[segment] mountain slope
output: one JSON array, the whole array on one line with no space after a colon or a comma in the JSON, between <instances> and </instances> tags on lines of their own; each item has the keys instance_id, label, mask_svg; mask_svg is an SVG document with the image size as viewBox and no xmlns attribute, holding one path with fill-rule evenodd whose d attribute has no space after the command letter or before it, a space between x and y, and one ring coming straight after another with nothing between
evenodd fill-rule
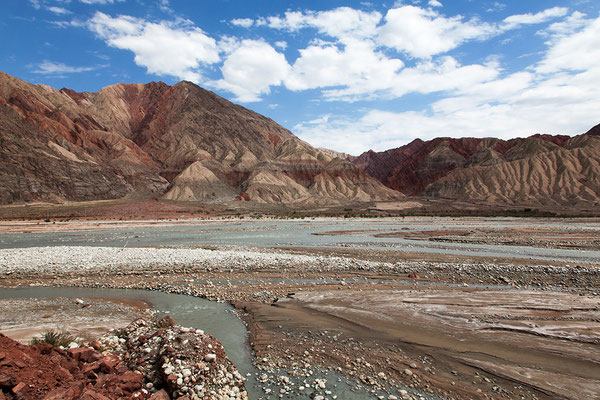
<instances>
[{"instance_id":1,"label":"mountain slope","mask_svg":"<svg viewBox=\"0 0 600 400\"><path fill-rule=\"evenodd\" d=\"M118 84L106 87L96 93L78 93L68 89L57 90L43 85L33 85L0 72L0 155L4 160L0 169L0 203L46 199L88 200L151 195L173 200L227 201L237 199L265 202L332 202L350 200L370 201L401 198L401 194L387 188L348 162L337 160L312 147L269 119L226 100L189 82L169 86L161 82L145 84ZM330 179L336 190L326 189L321 183Z\"/></svg>"},{"instance_id":2,"label":"mountain slope","mask_svg":"<svg viewBox=\"0 0 600 400\"><path fill-rule=\"evenodd\" d=\"M352 162L390 187L409 195L423 195L428 197L473 202L519 205L586 205L600 203L600 124L585 134L572 138L565 136L535 135L524 139L520 138L510 140L465 138L460 139L440 138L425 142L418 140L400 148L379 153L371 152L364 153Z\"/></svg>"}]
</instances>

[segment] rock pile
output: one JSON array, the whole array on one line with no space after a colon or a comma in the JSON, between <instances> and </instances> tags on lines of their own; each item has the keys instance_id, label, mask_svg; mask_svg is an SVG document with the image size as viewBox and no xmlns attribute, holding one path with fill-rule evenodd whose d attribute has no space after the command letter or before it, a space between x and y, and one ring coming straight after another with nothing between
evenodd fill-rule
<instances>
[{"instance_id":1,"label":"rock pile","mask_svg":"<svg viewBox=\"0 0 600 400\"><path fill-rule=\"evenodd\" d=\"M0 400L19 400L23 399L64 400L78 399L87 400L136 399L146 400L195 399L208 399L229 400L248 399L243 378L225 354L222 346L215 337L198 330L176 326L170 317L155 321L137 320L126 328L105 336L88 347L56 348L47 343L26 346L0 334Z\"/></svg>"},{"instance_id":2,"label":"rock pile","mask_svg":"<svg viewBox=\"0 0 600 400\"><path fill-rule=\"evenodd\" d=\"M109 354L103 354L91 347L79 347L66 350L53 347L47 343L26 346L0 334L0 399L20 399L69 400L74 399L97 400L122 399L150 399L155 400L161 398L142 391L143 375L126 368L119 357Z\"/></svg>"},{"instance_id":3,"label":"rock pile","mask_svg":"<svg viewBox=\"0 0 600 400\"><path fill-rule=\"evenodd\" d=\"M120 355L128 367L144 376L144 390L149 391L164 390L171 398L190 399L210 399L227 400L248 399L244 384L244 379L230 360L226 357L223 347L217 339L201 330L176 326L171 317L165 317L157 321L151 322L142 319L135 321L125 329L102 338L101 343Z\"/></svg>"}]
</instances>

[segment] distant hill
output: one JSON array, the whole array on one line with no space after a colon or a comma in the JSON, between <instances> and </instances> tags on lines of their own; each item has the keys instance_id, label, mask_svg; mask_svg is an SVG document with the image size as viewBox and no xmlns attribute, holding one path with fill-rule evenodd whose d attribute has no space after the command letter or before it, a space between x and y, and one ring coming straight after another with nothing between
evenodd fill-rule
<instances>
[{"instance_id":1,"label":"distant hill","mask_svg":"<svg viewBox=\"0 0 600 400\"><path fill-rule=\"evenodd\" d=\"M416 140L402 147L382 152L368 151L351 160L354 164L389 187L410 196L425 196L430 198L472 202L518 205L600 205L600 124L584 134L573 137L559 135L555 136L537 134L530 137L505 140L490 138L463 138L459 139L439 138L428 141Z\"/></svg>"},{"instance_id":2,"label":"distant hill","mask_svg":"<svg viewBox=\"0 0 600 400\"><path fill-rule=\"evenodd\" d=\"M215 202L236 200L262 202L325 204L347 201L365 201L399 199L404 196L386 187L349 162L313 148L270 119L228 101L189 82L183 82L170 86L161 82L145 84L118 84L106 87L96 93L78 93L69 89L57 90L44 85L32 85L0 71L0 203L39 200L91 200L146 196L182 201L204 201Z\"/></svg>"}]
</instances>

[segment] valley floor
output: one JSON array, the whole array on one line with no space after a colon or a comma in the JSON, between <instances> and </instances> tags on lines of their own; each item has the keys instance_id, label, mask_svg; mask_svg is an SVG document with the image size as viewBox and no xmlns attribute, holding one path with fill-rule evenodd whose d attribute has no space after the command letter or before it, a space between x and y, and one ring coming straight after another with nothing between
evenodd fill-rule
<instances>
[{"instance_id":1,"label":"valley floor","mask_svg":"<svg viewBox=\"0 0 600 400\"><path fill-rule=\"evenodd\" d=\"M231 225L220 222L187 222L198 225L213 241L197 236L197 245L150 244L152 222L137 222L142 234L116 229L107 234L107 225L43 225L55 233L52 240L65 239L59 246L44 235L33 237L45 247L32 247L28 239L41 232L25 232L36 227L7 223L0 227L5 233L0 236L0 286L63 286L141 288L199 296L231 302L249 327L249 339L265 386L282 387L281 371L292 378L306 376L312 368L325 367L346 376L375 395L383 391L401 398L419 398L419 393L454 399L515 398L536 399L579 399L600 397L600 269L596 258L599 221L557 221L441 219L386 220L396 226L377 228L378 221L307 221L292 227L260 222ZM249 247L226 245L217 240L241 232L256 239L273 231L281 242ZM305 237L325 244L292 242L283 235L290 229L300 236L304 225L312 227ZM185 229L180 225L166 223L160 228L169 232ZM126 247L113 244L118 235L131 238ZM490 248L480 248L481 243L500 248L499 256L489 256ZM420 242L437 246L436 251L421 251ZM301 398L297 385L284 398ZM396 240L409 240L412 247L402 248ZM450 251L453 246L476 246L458 251ZM581 254L568 261L573 248ZM430 228L437 223L445 229Z\"/></svg>"}]
</instances>

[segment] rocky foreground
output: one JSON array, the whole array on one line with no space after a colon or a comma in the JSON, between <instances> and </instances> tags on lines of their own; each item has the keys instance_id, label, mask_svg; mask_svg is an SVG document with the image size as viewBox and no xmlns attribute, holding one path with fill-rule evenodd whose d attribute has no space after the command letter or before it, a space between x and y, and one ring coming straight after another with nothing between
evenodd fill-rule
<instances>
[{"instance_id":1,"label":"rocky foreground","mask_svg":"<svg viewBox=\"0 0 600 400\"><path fill-rule=\"evenodd\" d=\"M80 246L4 249L0 254L0 286L68 286L148 289L230 301L247 324L250 344L256 358L257 380L267 398L315 395L327 398L344 398L336 376L325 376L324 370L349 379L351 388L366 396L352 398L405 399L440 398L455 399L523 398L532 400L562 398L596 398L599 392L598 337L600 275L596 264L569 265L559 262L442 255L423 259L423 254L344 248L259 249L237 246L214 248L117 248ZM161 369L153 373L181 384L178 395L198 394L194 383L184 381L197 372L183 358L181 362L159 363ZM113 339L111 345L117 349L130 340ZM152 360L152 350L138 352ZM147 342L131 341L137 346L153 346Z\"/></svg>"},{"instance_id":2,"label":"rocky foreground","mask_svg":"<svg viewBox=\"0 0 600 400\"><path fill-rule=\"evenodd\" d=\"M184 399L247 399L243 378L225 354L222 346L216 338L199 330L177 326L169 316L156 321L136 320L125 329L116 331L87 346L80 347L75 343L65 349L45 343L28 346L19 343L0 334L0 399L89 400L134 399L166 400L175 398Z\"/></svg>"}]
</instances>

